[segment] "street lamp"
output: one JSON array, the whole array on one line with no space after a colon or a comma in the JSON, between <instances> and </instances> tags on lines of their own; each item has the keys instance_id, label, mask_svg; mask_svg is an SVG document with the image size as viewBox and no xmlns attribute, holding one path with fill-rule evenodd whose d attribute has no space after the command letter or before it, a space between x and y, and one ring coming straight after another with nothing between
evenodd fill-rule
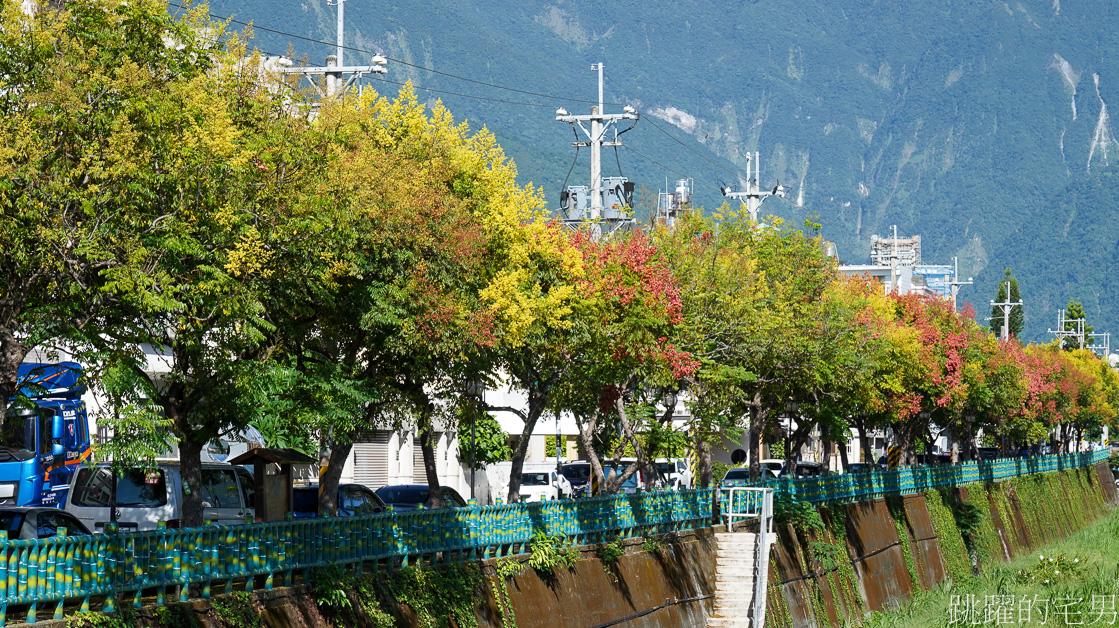
<instances>
[{"instance_id":1,"label":"street lamp","mask_svg":"<svg viewBox=\"0 0 1119 628\"><path fill-rule=\"evenodd\" d=\"M476 450L475 445L475 431L476 413L479 409L476 403L474 409L471 413L471 450L470 457L471 481L470 498L475 500L475 487L476 471L475 454ZM484 383L479 378L472 378L467 385L467 395L479 402L483 400L485 389Z\"/></svg>"},{"instance_id":2,"label":"street lamp","mask_svg":"<svg viewBox=\"0 0 1119 628\"><path fill-rule=\"evenodd\" d=\"M974 436L973 425L976 419L975 414L970 413L965 416L965 420L967 424L967 439L968 437L967 445L968 453L967 451L968 460L973 460L972 449L974 445Z\"/></svg>"},{"instance_id":3,"label":"street lamp","mask_svg":"<svg viewBox=\"0 0 1119 628\"><path fill-rule=\"evenodd\" d=\"M786 472L790 469L789 465L792 458L791 441L791 423L794 416L799 412L799 403L792 399L785 402L786 418L786 435L785 444Z\"/></svg>"}]
</instances>

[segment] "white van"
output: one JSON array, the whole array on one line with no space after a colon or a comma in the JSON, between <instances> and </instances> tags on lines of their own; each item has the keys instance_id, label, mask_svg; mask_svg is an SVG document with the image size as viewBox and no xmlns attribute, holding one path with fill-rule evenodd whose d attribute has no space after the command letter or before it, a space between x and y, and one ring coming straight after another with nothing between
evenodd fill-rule
<instances>
[{"instance_id":1,"label":"white van","mask_svg":"<svg viewBox=\"0 0 1119 628\"><path fill-rule=\"evenodd\" d=\"M119 475L116 486L116 520L121 531L144 531L156 529L158 521L166 521L169 528L179 528L182 515L182 482L179 465L161 461L153 471L134 469ZM203 517L221 525L244 524L247 518L255 517L253 476L244 468L226 464L207 463L202 465ZM83 466L77 470L63 509L77 517L92 531L100 533L110 520L110 511L112 471L107 464Z\"/></svg>"}]
</instances>

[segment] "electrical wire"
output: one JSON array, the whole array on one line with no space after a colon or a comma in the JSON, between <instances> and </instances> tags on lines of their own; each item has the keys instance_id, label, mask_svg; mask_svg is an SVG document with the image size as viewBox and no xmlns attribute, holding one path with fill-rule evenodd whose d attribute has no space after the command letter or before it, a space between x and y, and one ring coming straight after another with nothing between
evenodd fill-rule
<instances>
[{"instance_id":1,"label":"electrical wire","mask_svg":"<svg viewBox=\"0 0 1119 628\"><path fill-rule=\"evenodd\" d=\"M414 64L398 59L382 55L388 60L398 64L439 75L492 88L505 90L517 93L561 101L598 104L597 101L584 100L561 96L557 96L505 86L460 76ZM289 37L334 48L338 48L337 44L262 26L211 13L207 13L210 17L230 23L242 25L253 29ZM340 47L345 50L367 54L381 54L374 51L344 45ZM170 1L167 5L186 10L189 8ZM617 106L623 106L619 103L606 103Z\"/></svg>"},{"instance_id":2,"label":"electrical wire","mask_svg":"<svg viewBox=\"0 0 1119 628\"><path fill-rule=\"evenodd\" d=\"M619 176L623 177L625 176L623 172L620 164L620 160L617 148L617 146L614 146L614 150L618 169Z\"/></svg>"},{"instance_id":3,"label":"electrical wire","mask_svg":"<svg viewBox=\"0 0 1119 628\"><path fill-rule=\"evenodd\" d=\"M640 152L627 145L622 146L640 157L665 169L681 177L686 177L688 176ZM705 184L699 184L703 187L722 194L721 190L718 189Z\"/></svg>"},{"instance_id":4,"label":"electrical wire","mask_svg":"<svg viewBox=\"0 0 1119 628\"><path fill-rule=\"evenodd\" d=\"M412 84L413 89L468 98L478 100L508 104L550 109L552 105L537 103L524 102L472 95L440 89L423 87ZM405 83L394 81L378 76L376 79L383 82L399 86L405 86Z\"/></svg>"},{"instance_id":5,"label":"electrical wire","mask_svg":"<svg viewBox=\"0 0 1119 628\"><path fill-rule=\"evenodd\" d=\"M485 44L477 41L459 38L436 31L410 25L395 19L379 16L356 7L350 6L347 10L365 15L374 19L396 24L409 30L422 32L453 41L491 50L505 54L521 57L535 61L553 64L559 67L566 67L570 65L551 59L547 59L503 49Z\"/></svg>"},{"instance_id":6,"label":"electrical wire","mask_svg":"<svg viewBox=\"0 0 1119 628\"><path fill-rule=\"evenodd\" d=\"M692 148L680 140L658 125L652 122L650 114L646 113L645 118L648 123L665 135L691 152L699 156L706 161L726 172L737 177L741 174L731 170L713 160Z\"/></svg>"}]
</instances>

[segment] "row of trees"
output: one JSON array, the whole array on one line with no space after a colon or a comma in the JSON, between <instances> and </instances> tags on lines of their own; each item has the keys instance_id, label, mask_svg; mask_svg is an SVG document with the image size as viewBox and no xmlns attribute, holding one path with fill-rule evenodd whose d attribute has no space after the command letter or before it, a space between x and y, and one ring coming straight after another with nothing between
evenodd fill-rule
<instances>
[{"instance_id":1,"label":"row of trees","mask_svg":"<svg viewBox=\"0 0 1119 628\"><path fill-rule=\"evenodd\" d=\"M487 442L502 441L490 412L512 410L525 422L513 456L509 501L515 501L530 434L544 415L570 412L600 485L610 492L666 448L687 444L702 452L702 483L710 482L710 443L746 432L753 453L776 433L790 401L800 406L794 446L816 426L831 442L890 426L911 453L945 429L959 442L978 429L1028 443L1053 426L1085 432L1113 419L1119 398L1119 380L1090 353L1002 342L940 300L887 295L866 280L841 278L814 225L792 230L773 218L760 226L733 211L684 217L674 229L654 228L597 240L547 220L539 190L515 184L516 171L487 131L473 132L439 104L427 109L407 87L391 100L374 94L326 102L310 117L293 87L263 73L241 37L195 13L172 20L161 2L82 0L32 17L6 4L0 30L6 88L0 95L0 207L0 404L15 396L17 366L32 349L64 345L90 367L90 382L110 401L105 421L117 436L104 447L119 461L146 460L178 443L184 482L184 525L201 524L200 448L218 435L256 424L274 445L324 451L323 507L332 510L336 484L353 442L372 428L417 430L429 484L438 486L433 444L436 431L477 423ZM509 385L527 396L524 408L490 408L477 393L477 385ZM695 419L687 434L676 432L665 398L686 393ZM626 451L638 459L619 473L609 473L602 461ZM144 347L155 348L164 364L150 365Z\"/></svg>"}]
</instances>

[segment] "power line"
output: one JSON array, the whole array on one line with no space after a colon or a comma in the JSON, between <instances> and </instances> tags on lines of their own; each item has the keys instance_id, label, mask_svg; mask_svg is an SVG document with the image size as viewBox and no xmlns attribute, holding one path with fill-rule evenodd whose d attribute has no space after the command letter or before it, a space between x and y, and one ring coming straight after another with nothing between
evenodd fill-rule
<instances>
[{"instance_id":1,"label":"power line","mask_svg":"<svg viewBox=\"0 0 1119 628\"><path fill-rule=\"evenodd\" d=\"M598 104L597 101L576 99L564 96L557 96L526 90L499 85L465 77L429 68L383 55L388 60L398 64L439 75L493 88L500 89L522 94L567 102L574 102ZM215 14L209 13L212 18L248 27L253 29L286 36L305 41L335 48L368 54L380 54L374 51L350 46L339 46L335 43L316 39L258 25ZM187 8L169 1L169 5L186 10ZM619 103L607 103L616 106L623 106Z\"/></svg>"},{"instance_id":2,"label":"power line","mask_svg":"<svg viewBox=\"0 0 1119 628\"><path fill-rule=\"evenodd\" d=\"M568 64L550 59L547 59L503 49L485 44L478 41L464 39L452 36L436 31L410 25L395 19L380 16L351 6L348 10L359 13L375 19L399 25L409 30L422 32L446 39L511 55L552 64L566 68Z\"/></svg>"},{"instance_id":3,"label":"power line","mask_svg":"<svg viewBox=\"0 0 1119 628\"><path fill-rule=\"evenodd\" d=\"M450 95L491 102L497 102L506 104L526 106L551 109L552 105L536 103L523 102L487 97L478 96L443 90L418 86L413 84L414 89ZM404 86L407 84L379 77L378 80L388 83L400 86Z\"/></svg>"},{"instance_id":4,"label":"power line","mask_svg":"<svg viewBox=\"0 0 1119 628\"><path fill-rule=\"evenodd\" d=\"M665 169L679 176L687 178L687 175L664 164L634 149L628 145L621 146L634 153L640 157ZM699 184L704 187L713 191L721 193L720 189L704 184Z\"/></svg>"},{"instance_id":5,"label":"power line","mask_svg":"<svg viewBox=\"0 0 1119 628\"><path fill-rule=\"evenodd\" d=\"M736 177L740 176L739 172L730 170L694 149L683 142L658 125L652 122L650 113L646 112L645 119L648 123L665 135L688 150L699 156L706 161L726 172Z\"/></svg>"}]
</instances>

